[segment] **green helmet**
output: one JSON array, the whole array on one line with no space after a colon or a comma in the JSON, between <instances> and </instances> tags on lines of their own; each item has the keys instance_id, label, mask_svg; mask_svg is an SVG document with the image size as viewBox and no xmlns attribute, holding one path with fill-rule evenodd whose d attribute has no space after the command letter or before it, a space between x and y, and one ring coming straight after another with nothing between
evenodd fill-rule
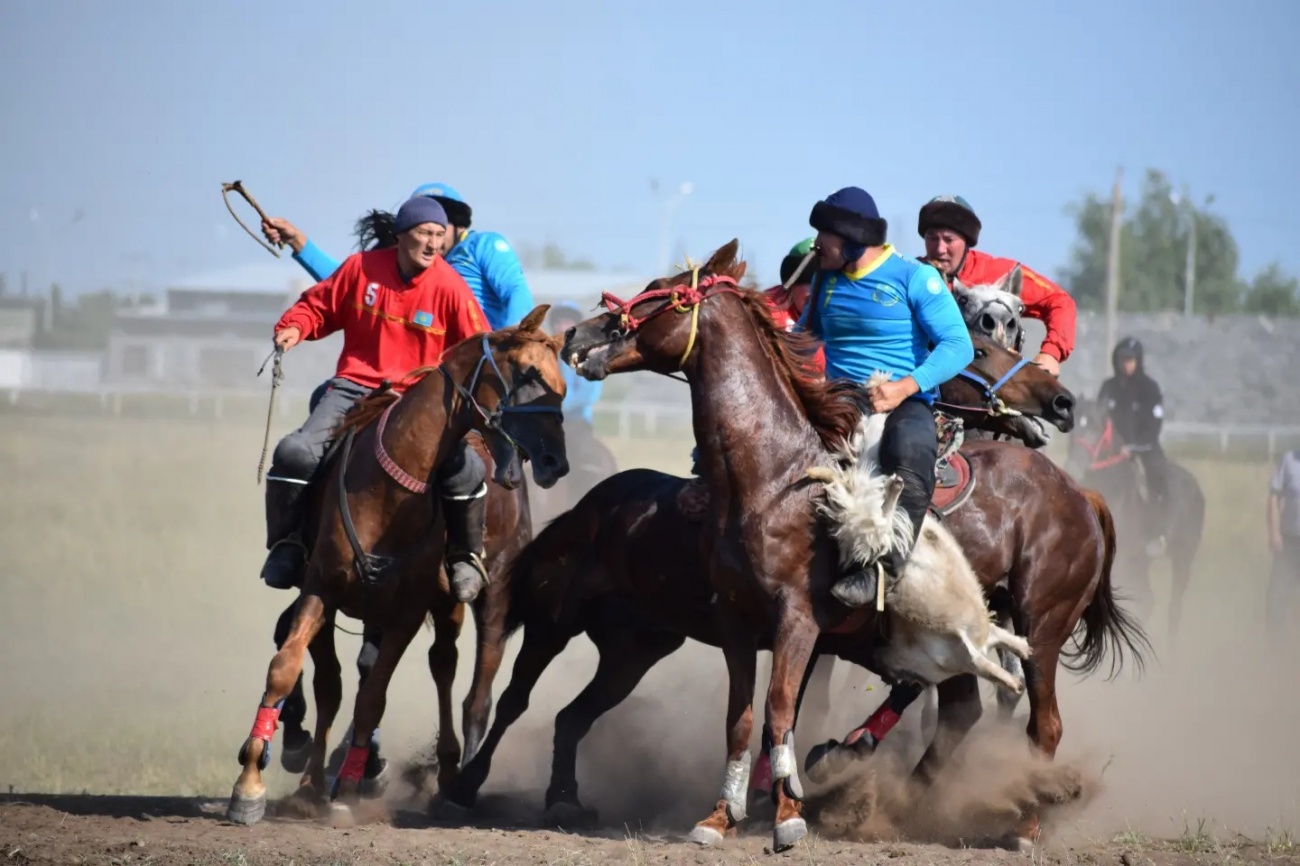
<instances>
[{"instance_id":1,"label":"green helmet","mask_svg":"<svg viewBox=\"0 0 1300 866\"><path fill-rule=\"evenodd\" d=\"M781 262L780 271L780 280L782 284L786 283L795 272L801 262L813 248L814 238L810 237L795 244ZM810 279L816 263L810 263L801 276L804 281Z\"/></svg>"}]
</instances>

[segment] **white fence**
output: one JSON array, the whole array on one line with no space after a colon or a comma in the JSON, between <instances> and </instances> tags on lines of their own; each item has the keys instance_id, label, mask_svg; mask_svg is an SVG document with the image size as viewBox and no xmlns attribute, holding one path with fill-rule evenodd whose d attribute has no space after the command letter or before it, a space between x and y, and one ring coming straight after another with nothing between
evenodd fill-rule
<instances>
[{"instance_id":1,"label":"white fence","mask_svg":"<svg viewBox=\"0 0 1300 866\"><path fill-rule=\"evenodd\" d=\"M0 412L23 413L28 410L52 414L76 412L118 417L129 415L149 415L163 409L167 415L219 421L231 417L262 417L266 410L270 386L260 390L190 392L160 391L154 388L104 387L96 389L60 389L0 388ZM1245 451L1271 458L1289 448L1300 447L1300 425L1220 425L1207 423L1166 421L1162 437L1167 446L1188 445L1212 454ZM592 409L598 426L610 436L622 440L656 438L668 435L690 435L691 409L687 400L676 403L626 400L599 401ZM305 414L309 391L284 388L277 399L277 417L292 420Z\"/></svg>"}]
</instances>

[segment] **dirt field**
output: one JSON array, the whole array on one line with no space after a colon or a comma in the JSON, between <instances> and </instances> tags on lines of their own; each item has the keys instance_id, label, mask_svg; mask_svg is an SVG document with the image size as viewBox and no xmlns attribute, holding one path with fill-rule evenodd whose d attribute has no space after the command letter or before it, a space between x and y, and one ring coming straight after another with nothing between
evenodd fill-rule
<instances>
[{"instance_id":1,"label":"dirt field","mask_svg":"<svg viewBox=\"0 0 1300 866\"><path fill-rule=\"evenodd\" d=\"M0 857L18 863L744 863L763 859L771 828L759 814L742 837L713 852L673 841L710 807L721 777L725 672L719 652L691 644L650 673L631 699L596 725L579 755L583 800L600 809L602 832L582 836L539 829L554 713L571 700L595 668L591 646L577 642L543 678L529 711L503 742L475 829L431 825L420 793L394 785L382 821L349 829L279 819L240 829L220 820L272 650L271 626L291 596L266 589L256 577L264 552L261 495L254 478L262 431L256 425L0 416L0 467L8 494L0 504L0 793ZM1192 461L1208 499L1208 539L1197 563L1181 648L1168 647L1160 612L1149 627L1158 652L1141 678L1130 668L1115 680L1062 678L1063 742L1055 768L1036 765L1023 748L1024 705L1011 730L997 722L991 704L960 764L932 799L917 799L898 782L898 766L919 756L918 720L910 716L877 758L860 799L889 820L859 822L828 809L807 843L776 858L801 863L848 863L868 858L923 863L1018 862L1019 855L962 846L972 816L995 823L1067 780L1082 785L1082 799L1053 813L1035 858L1064 863L1297 860L1291 834L1300 831L1300 704L1288 658L1271 657L1262 636L1263 593L1269 567L1261 524L1267 465ZM436 708L423 656L430 637L422 634L395 675L381 738L391 760L414 759L432 739ZM800 728L802 748L859 720L883 697L873 677L838 668L833 716ZM647 443L619 453L620 466L647 465L684 473L690 443ZM356 655L359 638L337 636L345 667L345 718L356 688L345 662ZM276 765L268 772L272 797L288 794L296 781ZM472 663L472 625L460 641L463 671ZM1165 598L1163 567L1157 567L1156 599ZM498 694L508 680L512 653L495 687ZM468 686L464 672L454 693L458 704Z\"/></svg>"}]
</instances>

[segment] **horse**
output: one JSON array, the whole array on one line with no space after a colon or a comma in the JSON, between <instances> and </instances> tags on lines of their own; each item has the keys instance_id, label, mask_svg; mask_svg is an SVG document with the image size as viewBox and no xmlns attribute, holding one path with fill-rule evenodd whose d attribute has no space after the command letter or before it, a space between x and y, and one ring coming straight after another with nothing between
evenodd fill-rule
<instances>
[{"instance_id":1,"label":"horse","mask_svg":"<svg viewBox=\"0 0 1300 866\"><path fill-rule=\"evenodd\" d=\"M325 743L341 700L340 668L332 640L335 610L379 626L382 631L377 657L355 700L353 740L329 797L348 801L356 796L370 752L369 742L383 714L387 685L410 640L426 619L453 644L465 608L450 591L443 569L444 531L436 498L428 494L429 481L453 447L473 429L482 435L492 457L494 483L513 491L524 481L521 460L531 461L534 480L544 488L552 485L568 471L560 406L566 389L558 360L559 341L538 329L547 308L539 305L517 326L471 337L448 349L437 366L415 370L406 378L413 383L401 394L382 387L363 399L341 420L321 483L308 507L314 538L291 631L269 665L264 692L252 730L238 752L242 770L233 788L226 815L234 823L253 824L265 814L266 798L261 772L266 768L281 706L301 672L304 652L312 652L317 719L312 752L297 795L308 803L324 796ZM450 701L450 678L438 688L444 714ZM352 460L354 445L368 452Z\"/></svg>"},{"instance_id":2,"label":"horse","mask_svg":"<svg viewBox=\"0 0 1300 866\"><path fill-rule=\"evenodd\" d=\"M736 287L745 269L734 239L716 252L703 267L657 280L628 303L605 295L610 312L586 320L566 333L563 357L588 379L637 370L684 374L691 388L695 431L710 497L701 551L713 590L730 602L719 607L721 641L730 681L727 721L728 763L723 792L710 815L697 824L690 838L710 845L734 830L742 809L730 795L748 774L756 650L768 638L774 651L763 740L770 761L775 805L774 848L786 850L806 834L793 741L794 703L818 637L853 635L856 646L836 646L835 654L871 667L871 647L863 647L863 631L879 625L872 610L848 610L829 596L829 586L839 576L836 546L816 527L806 468L828 462L828 451L852 432L862 412L854 383L822 381L808 362L814 346L809 336L777 330L760 296ZM1140 661L1144 636L1116 604L1109 582L1106 538L1095 501L1040 453L1003 442L971 443L972 458L989 451L1000 468L984 476L996 495L985 510L963 510L981 542L962 545L983 580L1006 578L1017 613L1017 631L1026 635L1034 652L1026 670L1031 697L1030 738L1050 757L1059 743L1060 721L1055 699L1056 662L1082 616L1086 634L1078 647L1083 671L1098 665L1110 647L1121 664L1125 644ZM979 715L978 691L958 676L939 685L952 701L924 763L939 762ZM1028 816L1018 832L1031 841L1038 833L1037 816ZM1025 534L1005 530L1018 517L1025 520Z\"/></svg>"},{"instance_id":3,"label":"horse","mask_svg":"<svg viewBox=\"0 0 1300 866\"><path fill-rule=\"evenodd\" d=\"M1139 462L1132 457L1110 419L1105 418L1096 400L1084 400L1077 430L1073 433L1067 467L1080 482L1102 493L1115 511L1120 525L1120 574L1131 583L1136 606L1145 619L1155 606L1149 575L1151 560L1144 549L1154 510L1145 500L1145 482ZM1170 531L1166 551L1171 563L1171 593L1168 612L1170 642L1176 643L1180 629L1185 597L1190 581L1193 562L1202 542L1205 518L1205 496L1193 472L1167 458L1167 505L1172 511L1166 523Z\"/></svg>"},{"instance_id":4,"label":"horse","mask_svg":"<svg viewBox=\"0 0 1300 866\"><path fill-rule=\"evenodd\" d=\"M723 642L716 612L717 596L698 575L704 568L700 522L690 506L699 480L635 468L604 479L539 533L499 581L510 593L505 631L524 629L524 642L483 746L434 806L450 815L474 807L477 793L489 774L493 754L506 731L527 709L532 687L574 636L585 633L601 653L597 673L582 693L557 716L552 779L546 795L546 818L567 825L591 815L577 798L576 759L578 744L599 717L625 699L650 669L689 638L719 648ZM1045 370L1019 362L1017 355L975 334L975 357L963 373L941 386L940 403L967 425L1014 435L1025 418L1044 415L1065 428L1073 417L1071 393ZM978 500L986 487L976 486L972 495ZM484 688L477 673L473 688Z\"/></svg>"},{"instance_id":5,"label":"horse","mask_svg":"<svg viewBox=\"0 0 1300 866\"><path fill-rule=\"evenodd\" d=\"M566 419L566 445L570 459L570 472L559 484L547 491L529 491L532 508L532 525L535 531L570 507L600 481L618 472L617 461L612 451L596 435L590 424L580 419Z\"/></svg>"}]
</instances>

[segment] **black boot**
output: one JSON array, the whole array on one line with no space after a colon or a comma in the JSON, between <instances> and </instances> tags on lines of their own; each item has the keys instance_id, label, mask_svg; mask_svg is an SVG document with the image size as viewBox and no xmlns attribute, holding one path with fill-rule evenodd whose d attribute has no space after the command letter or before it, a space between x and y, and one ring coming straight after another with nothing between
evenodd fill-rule
<instances>
[{"instance_id":1,"label":"black boot","mask_svg":"<svg viewBox=\"0 0 1300 866\"><path fill-rule=\"evenodd\" d=\"M831 592L835 598L850 607L861 607L874 603L878 592L878 581L881 574L886 578L886 590L899 578L906 565L907 559L919 536L931 497L923 480L912 471L900 467L895 473L903 480L903 488L896 507L901 508L911 517L913 528L912 542L907 551L893 550L871 563L853 568L832 587Z\"/></svg>"},{"instance_id":2,"label":"black boot","mask_svg":"<svg viewBox=\"0 0 1300 866\"><path fill-rule=\"evenodd\" d=\"M488 576L484 564L487 497L483 495L472 499L456 499L446 498L442 499L447 531L447 546L446 559L453 592L461 602L470 603L476 598L483 585L487 584Z\"/></svg>"},{"instance_id":3,"label":"black boot","mask_svg":"<svg viewBox=\"0 0 1300 866\"><path fill-rule=\"evenodd\" d=\"M270 551L261 572L261 577L269 587L280 589L290 589L298 584L306 558L306 551L299 535L302 519L303 504L302 500L306 485L268 478L266 492L267 546Z\"/></svg>"}]
</instances>

